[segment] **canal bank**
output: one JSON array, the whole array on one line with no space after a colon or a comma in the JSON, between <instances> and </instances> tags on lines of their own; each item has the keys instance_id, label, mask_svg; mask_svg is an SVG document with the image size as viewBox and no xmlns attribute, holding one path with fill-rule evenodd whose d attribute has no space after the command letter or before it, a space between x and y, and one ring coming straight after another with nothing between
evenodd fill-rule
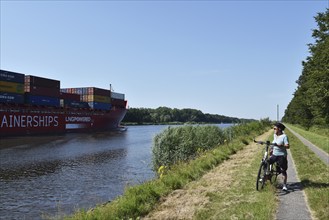
<instances>
[{"instance_id":1,"label":"canal bank","mask_svg":"<svg viewBox=\"0 0 329 220\"><path fill-rule=\"evenodd\" d=\"M60 216L69 215L79 209L87 209L112 200L123 193L124 189L128 186L139 184L156 176L151 168L151 150L153 137L169 125L159 125L157 126L129 126L127 132L106 132L90 134L69 134L57 136L25 137L0 139L0 186L1 190L0 199L0 219L41 219L45 216ZM224 124L219 126L229 126Z\"/></svg>"}]
</instances>

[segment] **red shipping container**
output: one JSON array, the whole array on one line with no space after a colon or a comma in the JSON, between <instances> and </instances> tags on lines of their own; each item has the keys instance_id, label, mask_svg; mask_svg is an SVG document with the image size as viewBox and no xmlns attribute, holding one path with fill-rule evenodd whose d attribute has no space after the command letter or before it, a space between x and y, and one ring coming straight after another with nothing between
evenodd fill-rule
<instances>
[{"instance_id":1,"label":"red shipping container","mask_svg":"<svg viewBox=\"0 0 329 220\"><path fill-rule=\"evenodd\" d=\"M70 93L66 93L62 92L60 94L60 98L66 100L76 101L78 102L80 101L80 97L82 97L78 94Z\"/></svg>"},{"instance_id":2,"label":"red shipping container","mask_svg":"<svg viewBox=\"0 0 329 220\"><path fill-rule=\"evenodd\" d=\"M27 85L34 86L47 87L52 88L56 88L60 89L60 81L56 80L50 79L34 76L28 75L29 76L25 76L25 84Z\"/></svg>"},{"instance_id":3,"label":"red shipping container","mask_svg":"<svg viewBox=\"0 0 329 220\"><path fill-rule=\"evenodd\" d=\"M112 106L120 107L125 108L126 106L126 101L125 100L117 99L113 99L112 97L111 102Z\"/></svg>"},{"instance_id":4,"label":"red shipping container","mask_svg":"<svg viewBox=\"0 0 329 220\"><path fill-rule=\"evenodd\" d=\"M57 88L42 87L38 86L33 86L25 85L24 90L26 92L32 94L30 95L43 96L54 97L58 98L60 95L60 90Z\"/></svg>"},{"instance_id":5,"label":"red shipping container","mask_svg":"<svg viewBox=\"0 0 329 220\"><path fill-rule=\"evenodd\" d=\"M93 87L81 87L79 88L63 88L62 91L70 93L73 93L83 95L94 95L105 96L110 97L111 95L111 91L109 90Z\"/></svg>"}]
</instances>

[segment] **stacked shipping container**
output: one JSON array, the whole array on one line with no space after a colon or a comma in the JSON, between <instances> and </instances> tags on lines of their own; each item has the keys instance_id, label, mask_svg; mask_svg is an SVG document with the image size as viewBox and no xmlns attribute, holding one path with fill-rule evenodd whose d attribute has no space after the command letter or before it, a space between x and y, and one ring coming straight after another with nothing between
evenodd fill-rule
<instances>
[{"instance_id":1,"label":"stacked shipping container","mask_svg":"<svg viewBox=\"0 0 329 220\"><path fill-rule=\"evenodd\" d=\"M29 76L25 76L25 84L24 88L25 92L25 100L27 104L46 106L59 107L60 105L60 81L51 79L28 75Z\"/></svg>"},{"instance_id":2,"label":"stacked shipping container","mask_svg":"<svg viewBox=\"0 0 329 220\"><path fill-rule=\"evenodd\" d=\"M0 103L24 104L24 74L16 73L8 71L0 70Z\"/></svg>"},{"instance_id":3,"label":"stacked shipping container","mask_svg":"<svg viewBox=\"0 0 329 220\"><path fill-rule=\"evenodd\" d=\"M61 107L68 108L89 108L89 106L87 102L81 102L80 99L81 96L79 94L69 93L61 92L60 95L60 103Z\"/></svg>"},{"instance_id":4,"label":"stacked shipping container","mask_svg":"<svg viewBox=\"0 0 329 220\"><path fill-rule=\"evenodd\" d=\"M61 92L67 93L78 94L80 95L80 101L88 103L88 104L92 109L103 110L110 110L112 106L111 103L111 92L110 90L102 89L94 87L83 87L81 88L69 88L61 89Z\"/></svg>"},{"instance_id":5,"label":"stacked shipping container","mask_svg":"<svg viewBox=\"0 0 329 220\"><path fill-rule=\"evenodd\" d=\"M110 110L114 106L117 108L126 108L126 103L124 94L113 92L109 90L93 87L70 88L60 89L60 81L51 79L17 73L4 70L0 70L0 103L28 104L32 105L57 107L74 108L84 108L82 109L90 108L98 110Z\"/></svg>"}]
</instances>

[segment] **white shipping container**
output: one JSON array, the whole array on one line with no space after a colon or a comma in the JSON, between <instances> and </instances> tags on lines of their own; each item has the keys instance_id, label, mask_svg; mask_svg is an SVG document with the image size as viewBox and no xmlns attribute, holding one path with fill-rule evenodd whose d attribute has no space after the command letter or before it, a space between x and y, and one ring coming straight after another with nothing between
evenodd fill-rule
<instances>
[{"instance_id":1,"label":"white shipping container","mask_svg":"<svg viewBox=\"0 0 329 220\"><path fill-rule=\"evenodd\" d=\"M111 93L111 98L123 100L125 100L125 95L120 93L112 92Z\"/></svg>"}]
</instances>

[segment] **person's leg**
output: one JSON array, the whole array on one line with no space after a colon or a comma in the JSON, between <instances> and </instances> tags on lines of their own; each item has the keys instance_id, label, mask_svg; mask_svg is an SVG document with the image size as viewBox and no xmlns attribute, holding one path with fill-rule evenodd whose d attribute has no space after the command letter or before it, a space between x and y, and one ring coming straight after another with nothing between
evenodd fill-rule
<instances>
[{"instance_id":1,"label":"person's leg","mask_svg":"<svg viewBox=\"0 0 329 220\"><path fill-rule=\"evenodd\" d=\"M273 165L273 162L274 164L277 160L278 159L277 156L276 156L272 154L268 160L268 165ZM267 175L270 173L266 173L268 174L264 177L266 178L265 180L269 179L268 178L271 179L271 176ZM267 172L269 169L269 167L267 167Z\"/></svg>"},{"instance_id":2,"label":"person's leg","mask_svg":"<svg viewBox=\"0 0 329 220\"><path fill-rule=\"evenodd\" d=\"M285 186L287 183L287 175L286 171L284 175L283 173L283 182Z\"/></svg>"},{"instance_id":3,"label":"person's leg","mask_svg":"<svg viewBox=\"0 0 329 220\"><path fill-rule=\"evenodd\" d=\"M287 173L286 171L288 167L287 164L287 158L283 156L281 157L280 158L278 162L280 167L281 167L283 179L283 190L287 190Z\"/></svg>"}]
</instances>

